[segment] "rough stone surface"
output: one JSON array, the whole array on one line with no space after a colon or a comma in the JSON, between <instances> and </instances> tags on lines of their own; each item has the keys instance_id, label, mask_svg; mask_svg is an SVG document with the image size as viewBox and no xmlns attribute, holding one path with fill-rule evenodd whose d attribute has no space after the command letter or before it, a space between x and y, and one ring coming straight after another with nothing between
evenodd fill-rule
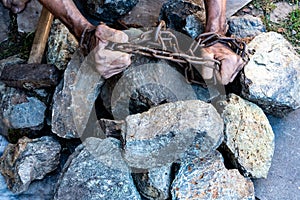
<instances>
[{"instance_id":1,"label":"rough stone surface","mask_svg":"<svg viewBox=\"0 0 300 200\"><path fill-rule=\"evenodd\" d=\"M135 25L139 27L155 27L157 24L159 17L160 10L163 4L164 3L168 1L169 0L154 0L150 1L146 0L139 0L139 3L127 14L123 17L120 19L126 24L131 25Z\"/></svg>"},{"instance_id":2,"label":"rough stone surface","mask_svg":"<svg viewBox=\"0 0 300 200\"><path fill-rule=\"evenodd\" d=\"M255 199L254 194L254 189L253 184L250 179L244 178L236 169L230 170L226 169L223 163L223 159L220 153L216 151L212 152L214 153L207 155L204 159L196 158L191 161L181 163L179 171L175 179L172 184L172 199L177 200L185 199L194 200L219 199L242 200L246 200Z\"/></svg>"},{"instance_id":3,"label":"rough stone surface","mask_svg":"<svg viewBox=\"0 0 300 200\"><path fill-rule=\"evenodd\" d=\"M261 33L266 32L266 28L261 19L262 18L252 16L250 15L246 15L242 16L234 16L230 18L229 18L228 22L229 28L228 32L233 36L239 38L253 37L258 35Z\"/></svg>"},{"instance_id":4,"label":"rough stone surface","mask_svg":"<svg viewBox=\"0 0 300 200\"><path fill-rule=\"evenodd\" d=\"M154 168L145 173L136 173L132 174L137 188L141 195L148 199L153 200L164 200L169 198L170 187L171 183L171 165L167 165L159 168Z\"/></svg>"},{"instance_id":5,"label":"rough stone surface","mask_svg":"<svg viewBox=\"0 0 300 200\"><path fill-rule=\"evenodd\" d=\"M9 108L11 96L14 96L15 93L17 93L15 88L7 87L4 83L0 82L0 104L2 109L0 109L0 132L1 130L0 134L3 135L7 136L7 130L9 127L10 126L8 120L4 118L3 114L4 110ZM9 65L25 63L26 61L22 59L20 59L18 55L17 55L6 58L0 61L0 76L5 66Z\"/></svg>"},{"instance_id":6,"label":"rough stone surface","mask_svg":"<svg viewBox=\"0 0 300 200\"><path fill-rule=\"evenodd\" d=\"M244 176L248 176L256 178L267 178L268 173L271 165L275 145L274 140L274 134L267 118L262 110L256 105L243 99L236 95L233 94L229 96L228 100L223 102L223 106L225 106L222 116L225 124L225 145L228 152L232 157L233 161L233 164L240 168Z\"/></svg>"},{"instance_id":7,"label":"rough stone surface","mask_svg":"<svg viewBox=\"0 0 300 200\"><path fill-rule=\"evenodd\" d=\"M275 135L275 140L276 146L269 174L267 179L254 179L255 193L256 197L262 200L267 200L274 199L272 200L293 199L300 199L300 150L299 146L300 140L299 134L300 126L299 122L300 114L300 109L299 109L289 114L284 118L277 118L272 116L268 116L271 125L272 125Z\"/></svg>"},{"instance_id":8,"label":"rough stone surface","mask_svg":"<svg viewBox=\"0 0 300 200\"><path fill-rule=\"evenodd\" d=\"M9 144L4 153L0 159L0 169L2 174L5 178L9 189L16 193L20 193L26 191L33 180L39 179L43 179L47 173L54 171L57 167L59 163L60 154L61 146L57 141L50 137L46 136L36 139L29 139L25 137L19 140L17 144Z\"/></svg>"},{"instance_id":9,"label":"rough stone surface","mask_svg":"<svg viewBox=\"0 0 300 200\"><path fill-rule=\"evenodd\" d=\"M11 128L15 129L22 128L41 129L43 125L44 121L44 113L46 109L46 105L35 97L31 97L26 94L22 91L9 87L7 87L4 83L0 82L0 104L2 108L0 111L1 121L0 126L3 132L7 128ZM17 64L21 64L25 62L25 61L21 59L17 56L13 56L6 59L0 61L0 76L2 76L2 72L4 68L10 65ZM1 133L5 135L7 133Z\"/></svg>"},{"instance_id":10,"label":"rough stone surface","mask_svg":"<svg viewBox=\"0 0 300 200\"><path fill-rule=\"evenodd\" d=\"M134 6L140 1L138 0L117 0L111 1L113 0L103 1L92 0L88 0L86 1L82 1L86 12L98 19L107 22L112 22L117 19L131 11Z\"/></svg>"},{"instance_id":11,"label":"rough stone surface","mask_svg":"<svg viewBox=\"0 0 300 200\"><path fill-rule=\"evenodd\" d=\"M188 154L194 156L203 157L217 148L223 140L223 123L218 113L212 105L198 100L190 100L188 101L178 101L174 103L168 103L152 108L148 111L140 114L132 115L128 116L125 120L126 123L122 130L123 136L125 139L126 145L124 148L124 159L131 167L143 169L148 169L163 166L176 160Z\"/></svg>"},{"instance_id":12,"label":"rough stone surface","mask_svg":"<svg viewBox=\"0 0 300 200\"><path fill-rule=\"evenodd\" d=\"M3 115L10 125L10 127L15 129L26 128L30 128L39 127L43 125L45 116L45 112L46 108L45 104L36 98L32 97L26 97L22 100L25 102L17 103L14 105L8 107L8 109L4 111ZM13 101L14 99L10 100Z\"/></svg>"},{"instance_id":13,"label":"rough stone surface","mask_svg":"<svg viewBox=\"0 0 300 200\"><path fill-rule=\"evenodd\" d=\"M34 32L36 29L37 24L41 13L42 7L38 0L31 0L27 5L25 10L24 11L17 15L18 29L19 32Z\"/></svg>"},{"instance_id":14,"label":"rough stone surface","mask_svg":"<svg viewBox=\"0 0 300 200\"><path fill-rule=\"evenodd\" d=\"M103 140L96 138L87 138L83 145L78 146L73 154L71 155L66 163L59 181L58 184L57 192L54 199L58 200L65 199L70 199L95 200L99 199L116 200L128 199L129 200L137 200L141 199L139 194L134 185L130 172L130 170L122 158L120 146L120 142L114 138L110 138Z\"/></svg>"},{"instance_id":15,"label":"rough stone surface","mask_svg":"<svg viewBox=\"0 0 300 200\"><path fill-rule=\"evenodd\" d=\"M10 23L9 10L4 8L2 4L0 4L0 42L1 42L8 38L9 24Z\"/></svg>"},{"instance_id":16,"label":"rough stone surface","mask_svg":"<svg viewBox=\"0 0 300 200\"><path fill-rule=\"evenodd\" d=\"M190 37L195 38L200 34L204 32L204 29L206 21L206 17L204 3L202 0L176 0L172 1L167 1L162 7L160 15L160 20L164 20L169 28L189 35Z\"/></svg>"},{"instance_id":17,"label":"rough stone surface","mask_svg":"<svg viewBox=\"0 0 300 200\"><path fill-rule=\"evenodd\" d=\"M293 9L296 9L296 6L293 6L288 3L289 2L281 1L283 2L279 2L275 3L276 8L270 13L270 21L275 23L279 23L286 19L288 17L289 13L293 11Z\"/></svg>"},{"instance_id":18,"label":"rough stone surface","mask_svg":"<svg viewBox=\"0 0 300 200\"><path fill-rule=\"evenodd\" d=\"M59 74L57 69L54 65L42 64L16 64L18 65L13 65L5 66L0 76L0 81L4 82L7 86L12 87L23 88L31 90L33 89L42 88L47 88L55 86L58 84Z\"/></svg>"},{"instance_id":19,"label":"rough stone surface","mask_svg":"<svg viewBox=\"0 0 300 200\"><path fill-rule=\"evenodd\" d=\"M36 180L30 184L28 190L20 194L16 194L9 190L6 185L5 180L1 173L0 174L0 199L7 200L28 200L32 199L37 200L52 200L54 196L54 192L56 183L57 182L59 173L48 175L47 175L41 180Z\"/></svg>"},{"instance_id":20,"label":"rough stone surface","mask_svg":"<svg viewBox=\"0 0 300 200\"><path fill-rule=\"evenodd\" d=\"M242 89L242 96L251 101L256 103L268 113L278 116L282 116L287 113L300 107L299 105L300 101L300 60L299 56L293 49L292 45L280 34L273 32L266 33L263 33L256 37L249 43L248 47L257 51L250 58L250 62L244 67L244 75L241 79Z\"/></svg>"},{"instance_id":21,"label":"rough stone surface","mask_svg":"<svg viewBox=\"0 0 300 200\"><path fill-rule=\"evenodd\" d=\"M54 64L58 69L63 70L67 67L67 65L78 46L78 43L76 39L62 23L57 19L56 18L53 22L48 40L47 57L47 63L52 64Z\"/></svg>"},{"instance_id":22,"label":"rough stone surface","mask_svg":"<svg viewBox=\"0 0 300 200\"><path fill-rule=\"evenodd\" d=\"M113 115L114 119L125 119L126 116L145 111L152 107L165 103L183 100L189 100L198 99L191 85L187 83L183 75L181 74L169 65L163 62L156 63L146 58L144 59L137 59L131 66L115 84L106 83L102 90L101 96L107 109L110 110ZM148 62L150 64L143 64ZM168 78L165 78L167 74Z\"/></svg>"},{"instance_id":23,"label":"rough stone surface","mask_svg":"<svg viewBox=\"0 0 300 200\"><path fill-rule=\"evenodd\" d=\"M64 77L62 81L57 87L53 97L52 120L52 132L63 138L77 138L81 137L88 126L89 119L94 110L94 103L97 97L100 92L100 88L104 81L99 74L94 70L89 62L91 60L88 55L85 59L79 51L76 51L68 65L67 69L65 70Z\"/></svg>"}]
</instances>

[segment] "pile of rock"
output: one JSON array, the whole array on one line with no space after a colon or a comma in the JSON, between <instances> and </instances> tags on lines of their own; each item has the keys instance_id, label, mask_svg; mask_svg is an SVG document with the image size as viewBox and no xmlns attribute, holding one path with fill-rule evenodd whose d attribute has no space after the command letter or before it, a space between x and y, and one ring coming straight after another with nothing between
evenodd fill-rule
<instances>
[{"instance_id":1,"label":"pile of rock","mask_svg":"<svg viewBox=\"0 0 300 200\"><path fill-rule=\"evenodd\" d=\"M49 41L48 62L57 66L64 74L60 81L49 85L26 87L22 84L18 86L15 81L0 82L0 101L3 108L0 112L0 172L4 177L8 188L19 196L8 193L0 178L0 190L4 196L12 199L29 195L35 199L200 199L255 199L254 187L251 179L266 178L271 164L275 146L273 132L264 112L279 116L299 108L300 80L300 59L291 46L281 35L272 32L266 33L260 18L242 16L229 19L229 32L237 37L255 37L248 46L256 50L239 78L239 84L242 89L239 94L230 94L213 105L209 102L209 91L199 86L192 86L185 81L184 76L168 63L158 60L136 57L132 65L122 76L105 81L89 66L89 57L84 58L76 49L77 42L57 20L54 24ZM192 8L185 19L187 23L197 17L201 8L197 7L190 1L179 0L177 6ZM12 57L0 62L0 78L8 76L2 73L13 64L23 64L24 60ZM170 2L164 5L161 17L174 15L174 5ZM182 31L186 31L191 37L204 27L200 25L191 29L185 27ZM45 79L51 81L60 76L60 71L54 70ZM98 118L110 118L114 116L114 120ZM72 54L74 58L68 63ZM46 191L39 194L39 190Z\"/></svg>"}]
</instances>

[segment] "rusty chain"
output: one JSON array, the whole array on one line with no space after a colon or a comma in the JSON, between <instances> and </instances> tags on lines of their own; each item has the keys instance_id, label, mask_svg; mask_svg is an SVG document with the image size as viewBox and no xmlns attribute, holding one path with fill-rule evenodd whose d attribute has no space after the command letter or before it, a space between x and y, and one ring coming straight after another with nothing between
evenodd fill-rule
<instances>
[{"instance_id":1,"label":"rusty chain","mask_svg":"<svg viewBox=\"0 0 300 200\"><path fill-rule=\"evenodd\" d=\"M176 63L184 69L187 82L205 85L205 83L195 80L195 69L193 65L209 67L209 68L213 69L214 73L215 74L217 69L219 72L221 63L215 59L204 58L200 55L196 55L196 52L199 52L203 48L211 46L217 43L220 43L228 47L232 50L238 55L241 56L246 64L249 60L248 54L246 48L246 44L242 41L238 40L234 38L224 37L220 35L213 32L204 33L199 35L190 45L188 49L184 51L180 48L179 42L175 34L170 31L171 30L166 30L166 24L162 20L156 29L147 31L140 35L139 37L131 39L128 43L117 44L115 43L110 44L109 49L130 53L171 61ZM216 77L214 76L212 83L215 84L217 83Z\"/></svg>"}]
</instances>

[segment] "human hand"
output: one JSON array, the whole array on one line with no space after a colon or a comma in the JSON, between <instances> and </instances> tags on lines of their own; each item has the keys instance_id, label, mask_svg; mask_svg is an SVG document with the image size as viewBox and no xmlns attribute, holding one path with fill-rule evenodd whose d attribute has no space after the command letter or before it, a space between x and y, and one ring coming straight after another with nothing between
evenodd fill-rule
<instances>
[{"instance_id":1,"label":"human hand","mask_svg":"<svg viewBox=\"0 0 300 200\"><path fill-rule=\"evenodd\" d=\"M4 6L5 7L9 9L14 13L19 13L25 9L27 2L31 1L29 0L2 0L2 2Z\"/></svg>"},{"instance_id":2,"label":"human hand","mask_svg":"<svg viewBox=\"0 0 300 200\"><path fill-rule=\"evenodd\" d=\"M223 85L227 85L229 83L233 81L239 72L244 66L246 64L244 60L238 55L235 53L228 47L220 43L217 43L213 45L202 49L201 56L204 58L214 59L219 61L221 63L220 66L220 70L215 70L215 74L213 70L213 69L204 66L200 69L200 73L204 79L212 79L214 74L219 83ZM207 65L213 65L213 63L208 61Z\"/></svg>"},{"instance_id":3,"label":"human hand","mask_svg":"<svg viewBox=\"0 0 300 200\"><path fill-rule=\"evenodd\" d=\"M109 41L117 43L124 43L128 42L128 36L124 32L110 28L102 23L101 25L97 26L95 34L94 41L95 46L88 56L92 56L91 57L96 69L101 75L102 77L106 79L125 70L131 63L130 55L122 52L109 50L105 49Z\"/></svg>"}]
</instances>

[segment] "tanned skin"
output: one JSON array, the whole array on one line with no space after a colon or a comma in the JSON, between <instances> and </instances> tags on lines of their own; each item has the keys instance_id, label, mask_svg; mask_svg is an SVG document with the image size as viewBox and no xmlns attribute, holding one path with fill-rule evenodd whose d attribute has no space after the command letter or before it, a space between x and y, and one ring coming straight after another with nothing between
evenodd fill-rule
<instances>
[{"instance_id":1,"label":"tanned skin","mask_svg":"<svg viewBox=\"0 0 300 200\"><path fill-rule=\"evenodd\" d=\"M127 35L120 31L110 28L107 26L102 24L95 27L84 17L82 15L75 5L72 0L39 0L52 14L63 22L79 41L84 30L96 28L96 31L93 39L96 48L91 52L95 55L93 57L95 60L95 67L104 78L108 78L124 70L131 63L129 55L125 53L110 51L104 49L107 44L107 41L118 42L123 43L128 41ZM221 84L225 85L233 81L238 72L243 67L243 61L239 56L223 45L218 43L203 50L203 56L216 59L221 62L221 70L216 74L217 78ZM224 35L226 31L226 19L225 15L226 9L226 0L206 0L205 3L207 19L205 32L215 32ZM22 11L29 0L2 0L5 7L9 8L16 13ZM211 70L201 72L201 73L205 79L210 79L213 75Z\"/></svg>"}]
</instances>

